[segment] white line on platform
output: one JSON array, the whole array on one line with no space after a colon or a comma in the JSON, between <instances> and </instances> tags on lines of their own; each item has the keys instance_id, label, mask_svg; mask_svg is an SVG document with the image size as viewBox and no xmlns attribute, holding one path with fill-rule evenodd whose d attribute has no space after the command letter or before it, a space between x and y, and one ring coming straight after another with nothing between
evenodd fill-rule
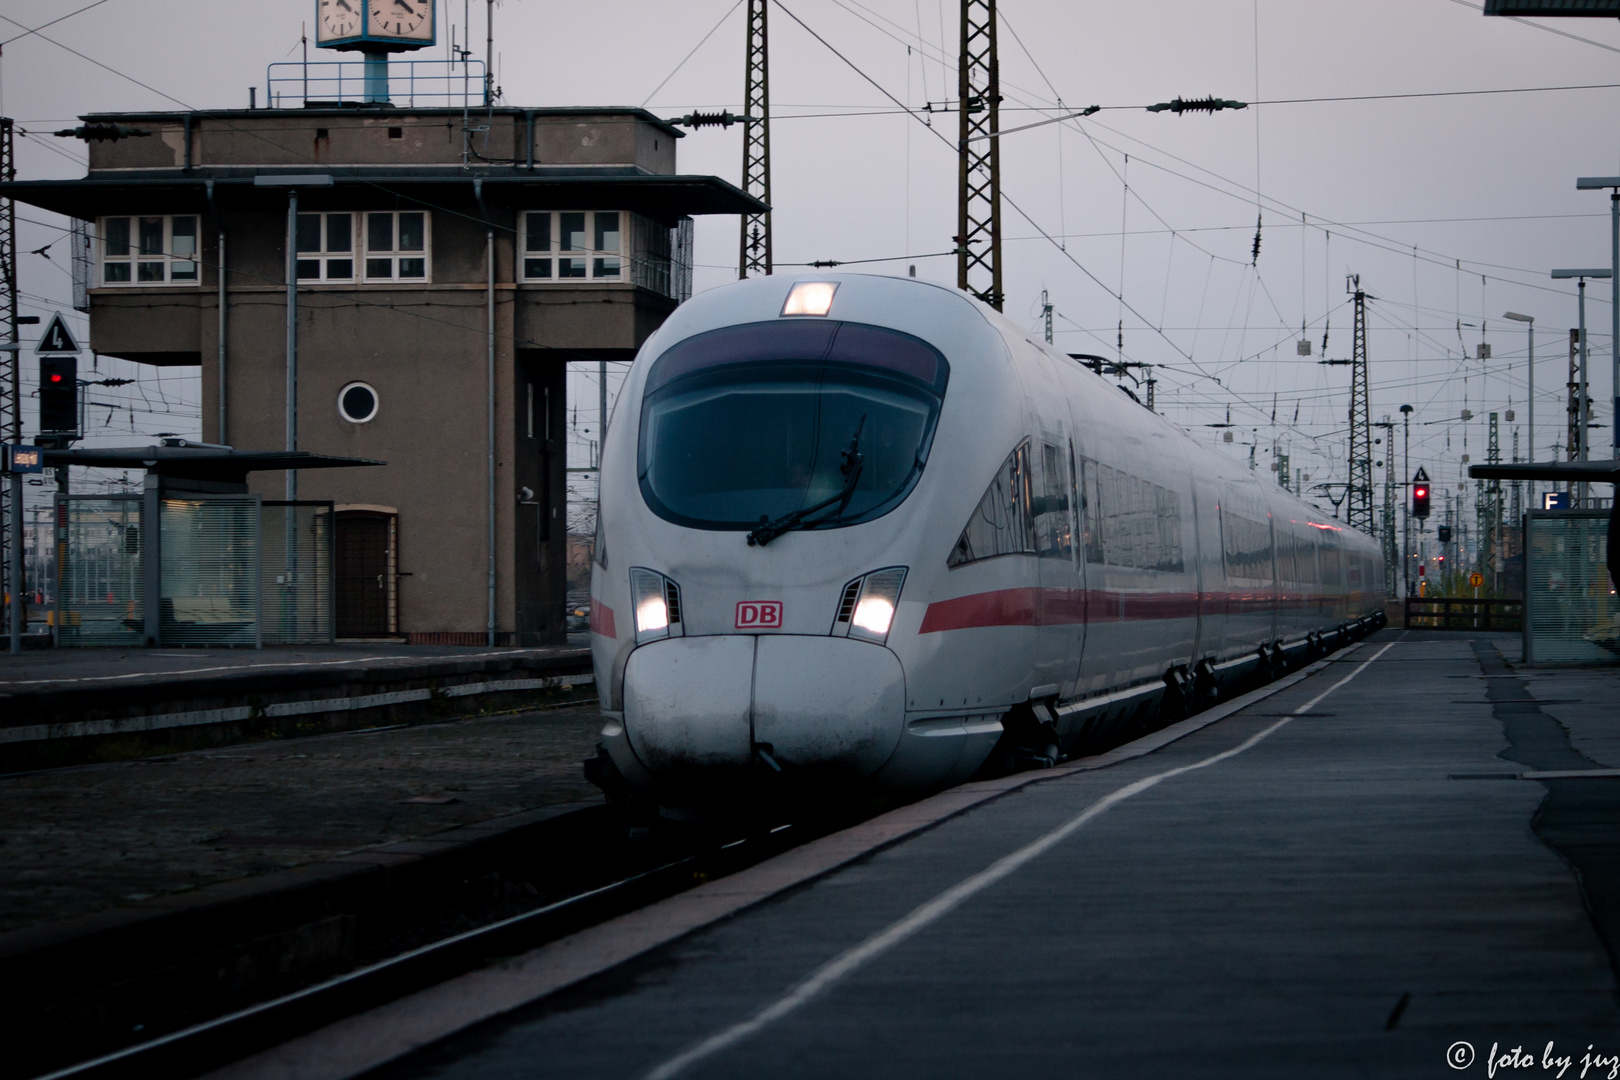
<instances>
[{"instance_id":1,"label":"white line on platform","mask_svg":"<svg viewBox=\"0 0 1620 1080\"><path fill-rule=\"evenodd\" d=\"M1345 685L1393 647L1391 642L1319 695L1235 747L1198 761L1145 777L1109 793L1059 827L931 899L900 920L827 963L791 991L749 1019L724 1030L657 1066L646 1075L646 1080L672 1080L690 1066L744 1040L795 1011L840 980L943 917L975 895L1017 871L1113 807L1173 777L1214 765L1247 751Z\"/></svg>"}]
</instances>

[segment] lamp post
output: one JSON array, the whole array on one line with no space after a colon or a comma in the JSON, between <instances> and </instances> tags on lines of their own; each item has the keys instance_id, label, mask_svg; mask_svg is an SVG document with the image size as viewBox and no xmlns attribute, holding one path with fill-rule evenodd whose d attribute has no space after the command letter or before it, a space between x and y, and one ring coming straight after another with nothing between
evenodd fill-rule
<instances>
[{"instance_id":1,"label":"lamp post","mask_svg":"<svg viewBox=\"0 0 1620 1080\"><path fill-rule=\"evenodd\" d=\"M1577 460L1586 461L1589 457L1588 408L1589 389L1588 368L1589 349L1586 332L1585 311L1585 295L1586 279L1612 279L1612 270L1608 268L1589 268L1585 269L1555 269L1550 273L1553 279L1578 279L1578 333L1580 344L1579 386L1577 403L1579 454ZM1584 504L1587 494L1587 485L1583 481L1579 486L1579 501Z\"/></svg>"},{"instance_id":2,"label":"lamp post","mask_svg":"<svg viewBox=\"0 0 1620 1080\"><path fill-rule=\"evenodd\" d=\"M1534 317L1510 311L1503 314L1506 319L1527 324L1528 341L1527 360L1527 443L1530 462L1535 460L1536 448L1534 438ZM1530 486L1530 500L1534 503L1534 482Z\"/></svg>"},{"instance_id":3,"label":"lamp post","mask_svg":"<svg viewBox=\"0 0 1620 1080\"><path fill-rule=\"evenodd\" d=\"M1616 411L1611 425L1613 457L1620 459L1620 177L1585 177L1577 180L1577 190L1610 189L1611 213L1611 335L1612 369L1611 403Z\"/></svg>"}]
</instances>

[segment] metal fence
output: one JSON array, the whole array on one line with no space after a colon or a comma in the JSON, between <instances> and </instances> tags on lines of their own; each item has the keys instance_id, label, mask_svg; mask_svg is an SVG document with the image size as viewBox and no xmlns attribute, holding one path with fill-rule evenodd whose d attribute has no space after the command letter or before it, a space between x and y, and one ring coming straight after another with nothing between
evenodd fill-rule
<instances>
[{"instance_id":1,"label":"metal fence","mask_svg":"<svg viewBox=\"0 0 1620 1080\"><path fill-rule=\"evenodd\" d=\"M408 107L480 107L487 106L485 68L483 61L407 60L392 58L388 65L388 95L391 103ZM364 60L272 63L266 70L267 105L275 109L363 102L367 96L366 67Z\"/></svg>"},{"instance_id":2,"label":"metal fence","mask_svg":"<svg viewBox=\"0 0 1620 1080\"><path fill-rule=\"evenodd\" d=\"M1522 628L1523 600L1434 597L1407 597L1404 602L1405 628L1412 629L1481 630L1488 631L1518 631Z\"/></svg>"}]
</instances>

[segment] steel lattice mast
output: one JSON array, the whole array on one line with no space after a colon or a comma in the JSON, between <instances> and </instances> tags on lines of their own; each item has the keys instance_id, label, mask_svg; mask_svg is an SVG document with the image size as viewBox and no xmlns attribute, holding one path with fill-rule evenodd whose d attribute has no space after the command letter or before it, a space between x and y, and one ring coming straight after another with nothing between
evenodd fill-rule
<instances>
[{"instance_id":1,"label":"steel lattice mast","mask_svg":"<svg viewBox=\"0 0 1620 1080\"><path fill-rule=\"evenodd\" d=\"M770 206L769 101L767 11L769 0L748 0L746 73L745 77L742 185L744 191ZM771 214L768 208L764 213L744 215L741 220L739 278L772 274Z\"/></svg>"},{"instance_id":2,"label":"steel lattice mast","mask_svg":"<svg viewBox=\"0 0 1620 1080\"><path fill-rule=\"evenodd\" d=\"M1385 562L1385 576L1386 596L1396 596L1399 558L1399 550L1397 541L1396 478L1396 453L1393 443L1393 431L1396 425L1386 415L1383 420L1372 425L1383 430L1385 479L1379 539Z\"/></svg>"},{"instance_id":3,"label":"steel lattice mast","mask_svg":"<svg viewBox=\"0 0 1620 1080\"><path fill-rule=\"evenodd\" d=\"M15 348L0 354L0 428L7 443L20 444L22 431L19 354L15 347L19 340L17 263L16 256L14 199L0 199L0 285L3 289L8 338ZM21 484L7 476L0 486L4 493L0 506L0 569L5 586L3 594L7 600L24 587L20 576L21 552L13 550L12 517L21 514ZM0 116L0 179L8 182L16 180L13 120ZM9 628L21 606L7 602L6 624Z\"/></svg>"},{"instance_id":4,"label":"steel lattice mast","mask_svg":"<svg viewBox=\"0 0 1620 1080\"><path fill-rule=\"evenodd\" d=\"M1491 569L1502 554L1500 533L1502 504L1501 480L1477 481L1476 524L1479 541L1479 561L1482 568ZM1498 413L1492 411L1489 416L1487 455L1487 464L1498 464L1501 460Z\"/></svg>"},{"instance_id":5,"label":"steel lattice mast","mask_svg":"<svg viewBox=\"0 0 1620 1080\"><path fill-rule=\"evenodd\" d=\"M1354 324L1349 423L1350 441L1348 503L1347 519L1350 526L1371 535L1375 533L1373 505L1372 448L1369 409L1369 384L1365 311L1366 293L1359 287L1359 276L1352 279L1354 284Z\"/></svg>"},{"instance_id":6,"label":"steel lattice mast","mask_svg":"<svg viewBox=\"0 0 1620 1080\"><path fill-rule=\"evenodd\" d=\"M1000 165L999 154L999 106L1000 102L995 0L962 0L959 69L959 196L957 245L958 287L1000 310L1002 306Z\"/></svg>"}]
</instances>

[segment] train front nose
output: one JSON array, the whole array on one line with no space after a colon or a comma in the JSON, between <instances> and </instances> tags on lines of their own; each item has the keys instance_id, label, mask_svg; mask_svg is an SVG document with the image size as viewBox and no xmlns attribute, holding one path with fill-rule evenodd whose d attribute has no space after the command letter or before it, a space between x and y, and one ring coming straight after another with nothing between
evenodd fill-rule
<instances>
[{"instance_id":1,"label":"train front nose","mask_svg":"<svg viewBox=\"0 0 1620 1080\"><path fill-rule=\"evenodd\" d=\"M903 731L905 699L904 674L897 657L885 647L841 637L727 635L667 639L635 649L624 672L624 732L639 762L659 780L676 781L721 770L742 773L767 755L786 771L813 771L853 778L874 774L892 755Z\"/></svg>"}]
</instances>

